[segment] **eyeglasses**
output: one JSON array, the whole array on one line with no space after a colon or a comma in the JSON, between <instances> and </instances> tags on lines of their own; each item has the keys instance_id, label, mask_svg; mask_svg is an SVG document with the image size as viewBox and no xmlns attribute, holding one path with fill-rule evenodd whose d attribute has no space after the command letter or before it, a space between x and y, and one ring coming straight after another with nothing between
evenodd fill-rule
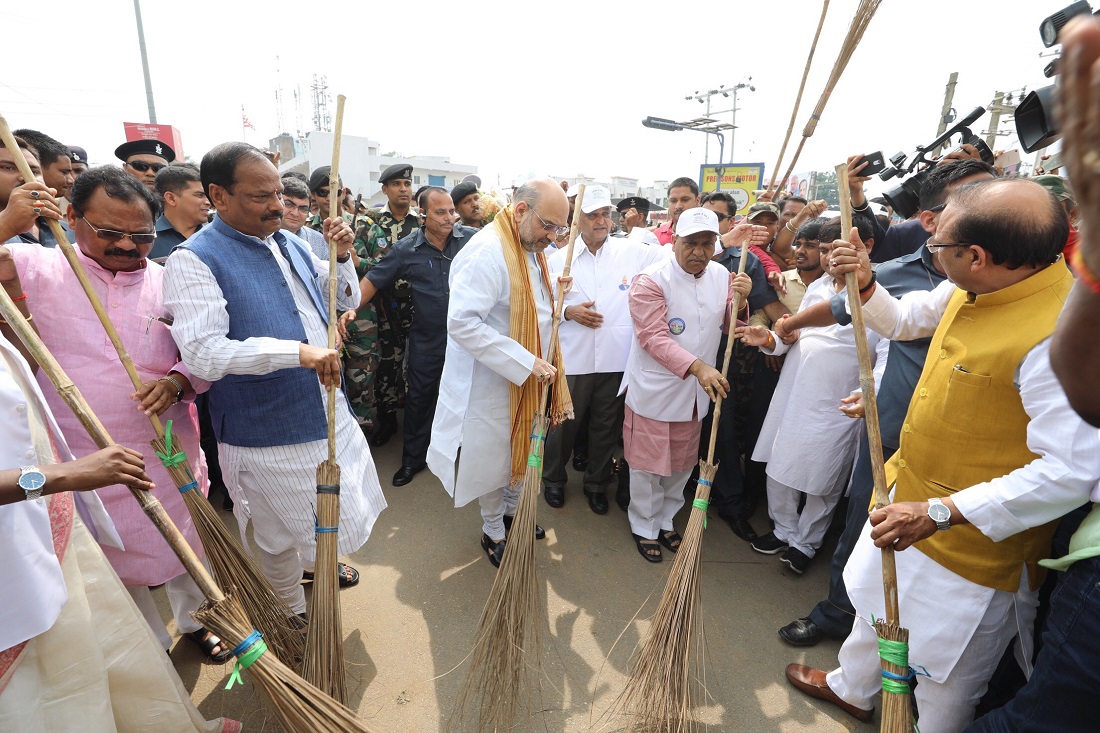
<instances>
[{"instance_id":1,"label":"eyeglasses","mask_svg":"<svg viewBox=\"0 0 1100 733\"><path fill-rule=\"evenodd\" d=\"M126 163L126 165L141 173L147 172L151 170L156 174L167 166L163 164L153 163L149 163L141 161L131 161Z\"/></svg>"},{"instance_id":2,"label":"eyeglasses","mask_svg":"<svg viewBox=\"0 0 1100 733\"><path fill-rule=\"evenodd\" d=\"M946 208L947 204L946 202L929 208L925 211L932 213L940 213Z\"/></svg>"},{"instance_id":3,"label":"eyeglasses","mask_svg":"<svg viewBox=\"0 0 1100 733\"><path fill-rule=\"evenodd\" d=\"M79 218L86 223L97 235L102 240L113 243L128 237L136 245L149 245L153 243L157 235L154 233L127 233L115 230L105 229L100 229L91 224L82 214Z\"/></svg>"},{"instance_id":4,"label":"eyeglasses","mask_svg":"<svg viewBox=\"0 0 1100 733\"><path fill-rule=\"evenodd\" d=\"M549 232L553 232L559 237L565 237L569 232L571 227L565 226L560 226L548 223L543 219L533 207L529 208L532 211L542 224L545 231Z\"/></svg>"},{"instance_id":5,"label":"eyeglasses","mask_svg":"<svg viewBox=\"0 0 1100 733\"><path fill-rule=\"evenodd\" d=\"M326 188L322 189L319 189L314 192L315 195L325 199L329 198L330 192L330 188Z\"/></svg>"},{"instance_id":6,"label":"eyeglasses","mask_svg":"<svg viewBox=\"0 0 1100 733\"><path fill-rule=\"evenodd\" d=\"M719 212L714 212L719 222L722 222L728 219L733 218L728 214L723 214Z\"/></svg>"},{"instance_id":7,"label":"eyeglasses","mask_svg":"<svg viewBox=\"0 0 1100 733\"><path fill-rule=\"evenodd\" d=\"M308 215L310 211L310 205L301 205L297 206L283 203L287 212L295 211L295 210L304 215Z\"/></svg>"},{"instance_id":8,"label":"eyeglasses","mask_svg":"<svg viewBox=\"0 0 1100 733\"><path fill-rule=\"evenodd\" d=\"M961 247L982 246L969 243L941 243L935 241L934 237L930 237L926 242L925 245L929 251L933 253L940 249L948 247Z\"/></svg>"}]
</instances>

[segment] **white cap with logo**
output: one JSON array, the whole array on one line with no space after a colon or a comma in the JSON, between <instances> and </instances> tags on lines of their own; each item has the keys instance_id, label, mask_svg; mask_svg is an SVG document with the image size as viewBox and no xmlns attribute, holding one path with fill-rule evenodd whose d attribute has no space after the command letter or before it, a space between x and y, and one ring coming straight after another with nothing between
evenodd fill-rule
<instances>
[{"instance_id":1,"label":"white cap with logo","mask_svg":"<svg viewBox=\"0 0 1100 733\"><path fill-rule=\"evenodd\" d=\"M716 213L707 208L698 207L684 211L678 218L675 234L681 237L688 236L703 231L708 231L719 234L719 225Z\"/></svg>"},{"instance_id":2,"label":"white cap with logo","mask_svg":"<svg viewBox=\"0 0 1100 733\"><path fill-rule=\"evenodd\" d=\"M610 193L606 187L600 186L590 186L585 189L581 210L585 213L591 213L599 209L612 207L612 203Z\"/></svg>"}]
</instances>

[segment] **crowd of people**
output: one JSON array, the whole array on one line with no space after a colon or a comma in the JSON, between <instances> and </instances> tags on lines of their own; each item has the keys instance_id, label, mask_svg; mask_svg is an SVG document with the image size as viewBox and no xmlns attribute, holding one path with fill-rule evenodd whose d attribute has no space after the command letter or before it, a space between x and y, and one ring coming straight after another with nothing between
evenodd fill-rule
<instances>
[{"instance_id":1,"label":"crowd of people","mask_svg":"<svg viewBox=\"0 0 1100 733\"><path fill-rule=\"evenodd\" d=\"M263 572L291 611L308 623L304 585L314 574L316 466L326 458L327 387L338 385L335 424L341 488L340 554L362 548L386 502L372 454L402 432L401 463L388 485L402 488L428 468L459 506L479 500L485 558L500 567L528 465L532 418L550 387L541 488L550 519L567 501L571 467L591 512L607 514L612 491L643 561L659 563L683 541L675 524L713 428L717 437L710 509L757 553L774 556L791 575L802 575L836 532L826 595L810 612L777 630L792 647L843 639L837 669L827 672L792 663L785 674L795 688L869 721L881 683L877 635L868 621L885 614L878 547L894 546L912 658L921 662L914 695L923 732L1089 730L1084 649L1095 648L1100 541L1095 511L1100 470L1095 373L1100 261L1100 166L1094 146L1100 115L1088 88L1088 60L1100 56L1100 25L1081 23L1071 31L1065 88L1077 105L1066 114L1066 158L1073 177L1005 175L963 145L926 172L916 216L899 224L872 213L858 154L848 158L853 228L845 232L824 202L763 191L743 215L728 191L701 192L694 178L675 178L668 187L668 220L649 226L650 201L537 177L514 189L505 207L487 212L476 180L413 190L411 166L400 164L381 172L384 207L363 210L336 180L341 211L331 211L332 171L280 172L272 155L242 142L218 144L196 166L180 162L162 140L128 141L115 151L122 165L87 168L87 153L35 130L16 130L17 150L0 146L0 283L120 445L98 450L6 320L0 323L0 389L6 437L0 481L0 582L14 591L0 612L0 729L67 730L95 717L113 718L120 729L237 730L233 720L203 721L162 650L173 643L148 589L164 584L177 628L214 661L226 662L232 650L191 618L204 596L128 493L171 484L165 465L145 457L149 415L161 416L191 460L199 491L222 490L244 536L249 526ZM875 484L846 275L855 273L869 341L891 504L869 512ZM58 223L128 349L143 385L134 389L58 245ZM1003 656L1015 657L1029 680L1013 701L971 722ZM201 557L202 545L180 494L161 492L165 509ZM339 349L327 347L330 257L336 255ZM339 563L341 588L358 583L358 569ZM717 400L727 401L716 426L710 425ZM1061 318L1074 330L1052 341ZM33 179L19 173L18 156L30 163Z\"/></svg>"}]
</instances>

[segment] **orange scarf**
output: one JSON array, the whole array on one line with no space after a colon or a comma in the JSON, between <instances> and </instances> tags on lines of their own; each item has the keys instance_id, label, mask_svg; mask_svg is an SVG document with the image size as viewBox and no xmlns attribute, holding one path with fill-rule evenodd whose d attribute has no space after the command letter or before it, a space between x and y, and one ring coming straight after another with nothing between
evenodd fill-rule
<instances>
[{"instance_id":1,"label":"orange scarf","mask_svg":"<svg viewBox=\"0 0 1100 733\"><path fill-rule=\"evenodd\" d=\"M510 283L510 315L509 336L529 352L540 357L543 353L537 311L529 270L527 252L523 249L515 220L513 207L509 206L496 215L492 224L501 241ZM521 385L510 384L510 397L511 430L510 435L511 457L511 485L522 483L527 469L532 425L536 414L542 406L541 384L532 375ZM573 417L572 404L568 389L560 347L555 343L554 353L545 359L557 368L557 376L553 385L550 418L552 426ZM552 308L554 299L544 253L536 254L544 286L549 294Z\"/></svg>"}]
</instances>

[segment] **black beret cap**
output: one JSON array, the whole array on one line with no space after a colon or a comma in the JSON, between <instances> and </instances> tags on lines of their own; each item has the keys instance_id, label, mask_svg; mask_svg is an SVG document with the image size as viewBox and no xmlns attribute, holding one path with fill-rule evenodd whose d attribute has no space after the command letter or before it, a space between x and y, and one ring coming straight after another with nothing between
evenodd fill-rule
<instances>
[{"instance_id":1,"label":"black beret cap","mask_svg":"<svg viewBox=\"0 0 1100 733\"><path fill-rule=\"evenodd\" d=\"M450 194L453 202L456 206L464 199L471 194L477 194L478 190L476 185L472 182L464 182L458 184L452 189Z\"/></svg>"},{"instance_id":2,"label":"black beret cap","mask_svg":"<svg viewBox=\"0 0 1100 733\"><path fill-rule=\"evenodd\" d=\"M406 179L411 180L413 167L408 164L394 164L387 168L379 179L379 183L384 184L395 179Z\"/></svg>"}]
</instances>

